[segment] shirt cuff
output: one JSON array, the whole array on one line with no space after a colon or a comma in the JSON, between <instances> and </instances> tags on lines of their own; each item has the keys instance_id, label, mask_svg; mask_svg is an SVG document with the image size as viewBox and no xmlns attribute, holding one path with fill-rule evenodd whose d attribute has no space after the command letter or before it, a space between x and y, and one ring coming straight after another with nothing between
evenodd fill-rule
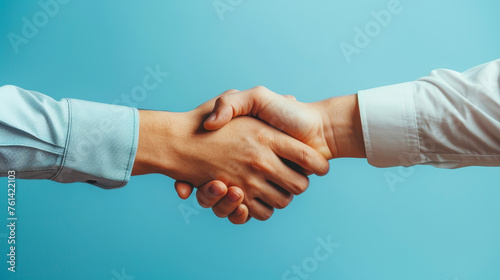
<instances>
[{"instance_id":1,"label":"shirt cuff","mask_svg":"<svg viewBox=\"0 0 500 280\"><path fill-rule=\"evenodd\" d=\"M411 166L420 163L419 141L415 109L415 105L413 95L416 89L415 84L411 83L404 83L394 85L359 91L358 95L358 99L367 159L370 164L376 167Z\"/></svg>"},{"instance_id":2,"label":"shirt cuff","mask_svg":"<svg viewBox=\"0 0 500 280\"><path fill-rule=\"evenodd\" d=\"M69 117L68 133L61 168L52 180L65 183L74 182L86 182L107 189L123 187L129 181L137 149L139 128L139 119L137 109L123 106L105 104L74 99L66 99L68 103Z\"/></svg>"}]
</instances>

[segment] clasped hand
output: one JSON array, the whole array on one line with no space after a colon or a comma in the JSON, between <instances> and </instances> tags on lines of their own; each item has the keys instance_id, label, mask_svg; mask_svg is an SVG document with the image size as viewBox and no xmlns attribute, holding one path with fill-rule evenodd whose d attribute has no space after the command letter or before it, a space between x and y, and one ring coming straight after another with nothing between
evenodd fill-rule
<instances>
[{"instance_id":1,"label":"clasped hand","mask_svg":"<svg viewBox=\"0 0 500 280\"><path fill-rule=\"evenodd\" d=\"M251 217L261 220L267 220L273 213L274 208L282 209L290 203L294 195L300 194L307 189L309 182L307 174L325 175L329 169L328 159L341 156L339 147L339 143L335 143L335 134L343 134L332 130L333 124L329 123L333 101L329 100L313 103L300 103L290 96L278 95L263 87L257 87L244 91L230 90L189 112L179 113L152 111L139 111L140 121L139 144L133 174L160 173L176 179L175 187L179 196L184 199L189 197L194 187L198 188L197 197L201 207L212 207L215 214L220 217L228 217L230 221L236 224L245 223Z\"/></svg>"}]
</instances>

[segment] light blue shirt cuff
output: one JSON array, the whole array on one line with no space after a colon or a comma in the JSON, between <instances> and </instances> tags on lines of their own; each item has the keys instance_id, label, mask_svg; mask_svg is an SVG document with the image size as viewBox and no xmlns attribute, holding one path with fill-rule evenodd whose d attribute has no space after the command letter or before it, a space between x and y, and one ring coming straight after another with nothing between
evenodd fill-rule
<instances>
[{"instance_id":1,"label":"light blue shirt cuff","mask_svg":"<svg viewBox=\"0 0 500 280\"><path fill-rule=\"evenodd\" d=\"M104 104L74 99L66 99L69 106L68 130L63 158L60 169L52 180L65 183L72 182L86 182L107 189L123 187L129 181L137 149L139 129L139 119L137 109L123 106Z\"/></svg>"}]
</instances>

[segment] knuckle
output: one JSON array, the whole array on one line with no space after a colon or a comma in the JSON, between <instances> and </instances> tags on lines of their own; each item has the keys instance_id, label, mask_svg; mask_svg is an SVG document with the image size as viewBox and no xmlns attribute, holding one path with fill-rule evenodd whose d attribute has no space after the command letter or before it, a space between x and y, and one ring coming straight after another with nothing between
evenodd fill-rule
<instances>
[{"instance_id":1,"label":"knuckle","mask_svg":"<svg viewBox=\"0 0 500 280\"><path fill-rule=\"evenodd\" d=\"M272 173L273 171L273 169L269 162L262 156L258 155L259 156L255 156L250 162L251 167L256 171L260 173Z\"/></svg>"},{"instance_id":2,"label":"knuckle","mask_svg":"<svg viewBox=\"0 0 500 280\"><path fill-rule=\"evenodd\" d=\"M266 86L259 85L252 88L252 90L256 92L264 93L268 91L268 88L264 87Z\"/></svg>"},{"instance_id":3,"label":"knuckle","mask_svg":"<svg viewBox=\"0 0 500 280\"><path fill-rule=\"evenodd\" d=\"M301 179L298 179L294 181L294 186L293 188L295 192L294 194L297 195L302 193L306 191L309 186L309 181L308 177L302 176L301 175Z\"/></svg>"},{"instance_id":4,"label":"knuckle","mask_svg":"<svg viewBox=\"0 0 500 280\"><path fill-rule=\"evenodd\" d=\"M269 219L273 215L274 209L270 209L270 210L264 212L263 215L262 220L264 221Z\"/></svg>"},{"instance_id":5,"label":"knuckle","mask_svg":"<svg viewBox=\"0 0 500 280\"><path fill-rule=\"evenodd\" d=\"M274 169L267 161L263 161L262 163L261 161L261 166L260 171L265 174L270 174L274 173Z\"/></svg>"},{"instance_id":6,"label":"knuckle","mask_svg":"<svg viewBox=\"0 0 500 280\"><path fill-rule=\"evenodd\" d=\"M240 225L245 224L245 220L243 220L239 218L237 218L229 217L229 221L233 224L236 225Z\"/></svg>"},{"instance_id":7,"label":"knuckle","mask_svg":"<svg viewBox=\"0 0 500 280\"><path fill-rule=\"evenodd\" d=\"M253 88L252 89L250 93L253 98L258 99L259 99L265 95L269 94L271 91L267 88L263 86L257 86Z\"/></svg>"},{"instance_id":8,"label":"knuckle","mask_svg":"<svg viewBox=\"0 0 500 280\"><path fill-rule=\"evenodd\" d=\"M239 91L235 89L230 89L225 91L219 96L223 97L221 96L225 96L233 93Z\"/></svg>"},{"instance_id":9,"label":"knuckle","mask_svg":"<svg viewBox=\"0 0 500 280\"><path fill-rule=\"evenodd\" d=\"M216 102L218 105L222 105L227 104L228 100L228 95L226 94L227 95L223 95L217 98Z\"/></svg>"},{"instance_id":10,"label":"knuckle","mask_svg":"<svg viewBox=\"0 0 500 280\"><path fill-rule=\"evenodd\" d=\"M224 212L216 208L213 208L213 211L216 216L220 218L225 218L228 216L224 213L222 213Z\"/></svg>"},{"instance_id":11,"label":"knuckle","mask_svg":"<svg viewBox=\"0 0 500 280\"><path fill-rule=\"evenodd\" d=\"M244 194L243 204L247 205L251 203L251 202L256 196L256 192L257 194L260 190L260 185L255 177L251 175L248 175L246 179L243 184L239 186L242 190Z\"/></svg>"},{"instance_id":12,"label":"knuckle","mask_svg":"<svg viewBox=\"0 0 500 280\"><path fill-rule=\"evenodd\" d=\"M288 204L285 203L285 201L280 199L281 200L276 201L274 207L277 209L284 209Z\"/></svg>"},{"instance_id":13,"label":"knuckle","mask_svg":"<svg viewBox=\"0 0 500 280\"><path fill-rule=\"evenodd\" d=\"M259 171L261 167L262 163L261 157L257 156L253 156L250 160L249 164L253 170Z\"/></svg>"},{"instance_id":14,"label":"knuckle","mask_svg":"<svg viewBox=\"0 0 500 280\"><path fill-rule=\"evenodd\" d=\"M268 145L272 140L272 136L269 129L266 127L267 128L262 128L257 131L256 136L259 143L264 145Z\"/></svg>"},{"instance_id":15,"label":"knuckle","mask_svg":"<svg viewBox=\"0 0 500 280\"><path fill-rule=\"evenodd\" d=\"M319 175L323 176L327 174L329 172L330 166L327 160L324 164L323 163L320 169L319 174Z\"/></svg>"},{"instance_id":16,"label":"knuckle","mask_svg":"<svg viewBox=\"0 0 500 280\"><path fill-rule=\"evenodd\" d=\"M204 208L208 208L211 206L205 201L205 197L201 195L197 195L197 200L200 206Z\"/></svg>"},{"instance_id":17,"label":"knuckle","mask_svg":"<svg viewBox=\"0 0 500 280\"><path fill-rule=\"evenodd\" d=\"M236 225L241 224L244 222L238 217L229 216L228 218L231 223Z\"/></svg>"},{"instance_id":18,"label":"knuckle","mask_svg":"<svg viewBox=\"0 0 500 280\"><path fill-rule=\"evenodd\" d=\"M312 154L310 150L307 148L302 148L300 152L300 159L303 164L308 164L310 163L312 158Z\"/></svg>"},{"instance_id":19,"label":"knuckle","mask_svg":"<svg viewBox=\"0 0 500 280\"><path fill-rule=\"evenodd\" d=\"M278 200L277 202L276 200L276 204L275 208L279 209L283 209L289 205L291 203L293 196L289 196Z\"/></svg>"},{"instance_id":20,"label":"knuckle","mask_svg":"<svg viewBox=\"0 0 500 280\"><path fill-rule=\"evenodd\" d=\"M269 220L268 219L273 215L274 209L267 209L267 210L260 213L254 217L258 220L263 221Z\"/></svg>"}]
</instances>

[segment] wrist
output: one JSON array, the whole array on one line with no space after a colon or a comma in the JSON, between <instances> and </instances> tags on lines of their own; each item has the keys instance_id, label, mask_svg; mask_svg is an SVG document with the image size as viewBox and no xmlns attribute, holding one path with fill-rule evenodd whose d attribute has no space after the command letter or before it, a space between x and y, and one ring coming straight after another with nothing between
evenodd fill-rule
<instances>
[{"instance_id":1,"label":"wrist","mask_svg":"<svg viewBox=\"0 0 500 280\"><path fill-rule=\"evenodd\" d=\"M321 109L325 139L331 152L332 158L341 158L345 157L356 158L365 158L366 154L364 144L363 134L358 104L357 95L351 95L331 98L319 102Z\"/></svg>"},{"instance_id":2,"label":"wrist","mask_svg":"<svg viewBox=\"0 0 500 280\"><path fill-rule=\"evenodd\" d=\"M179 135L175 135L176 127L179 123L182 113L176 113L160 111L139 110L139 141L133 168L132 175L138 175L154 173L160 173L168 176L176 171L175 167L179 165L174 152L176 145L176 141Z\"/></svg>"}]
</instances>

